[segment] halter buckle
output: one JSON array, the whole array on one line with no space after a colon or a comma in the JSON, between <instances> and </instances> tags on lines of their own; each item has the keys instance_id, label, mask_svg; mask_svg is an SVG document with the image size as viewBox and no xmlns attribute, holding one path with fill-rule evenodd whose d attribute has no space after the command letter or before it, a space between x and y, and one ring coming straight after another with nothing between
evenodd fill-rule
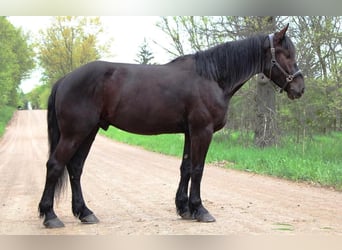
<instances>
[{"instance_id":1,"label":"halter buckle","mask_svg":"<svg viewBox=\"0 0 342 250\"><path fill-rule=\"evenodd\" d=\"M294 77L293 75L289 75L286 77L286 81L289 83L293 81Z\"/></svg>"}]
</instances>

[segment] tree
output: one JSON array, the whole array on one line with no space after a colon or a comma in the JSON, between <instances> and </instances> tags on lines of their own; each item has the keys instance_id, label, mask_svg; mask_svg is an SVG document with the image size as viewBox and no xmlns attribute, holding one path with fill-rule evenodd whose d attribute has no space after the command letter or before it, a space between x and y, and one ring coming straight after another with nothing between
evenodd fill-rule
<instances>
[{"instance_id":1,"label":"tree","mask_svg":"<svg viewBox=\"0 0 342 250\"><path fill-rule=\"evenodd\" d=\"M328 132L334 130L342 130L342 79L341 75L342 69L342 18L331 16L298 16L291 19L296 25L295 37L298 37L299 56L302 60L302 64L306 66L304 70L308 76L312 76L309 82L310 90L310 95L315 97L312 105L307 105L306 119L310 121L312 126L321 132Z\"/></svg>"},{"instance_id":2,"label":"tree","mask_svg":"<svg viewBox=\"0 0 342 250\"><path fill-rule=\"evenodd\" d=\"M19 86L22 80L28 77L29 73L34 67L34 62L33 57L34 55L32 47L27 42L27 38L21 29L16 28L8 21L6 17L0 17L0 94L0 106L5 105L18 106Z\"/></svg>"},{"instance_id":3,"label":"tree","mask_svg":"<svg viewBox=\"0 0 342 250\"><path fill-rule=\"evenodd\" d=\"M97 38L103 31L103 29L99 18L77 17L70 17L61 16L57 17L54 17L51 27L44 31L40 32L40 38L38 42L40 66L44 69L44 81L50 86L61 77L82 65L89 62L100 58L101 54L107 51L106 45L101 47L99 44Z\"/></svg>"},{"instance_id":4,"label":"tree","mask_svg":"<svg viewBox=\"0 0 342 250\"><path fill-rule=\"evenodd\" d=\"M39 51L38 61L43 70L43 86L40 86L33 90L31 95L31 101L34 107L39 108L46 108L47 102L51 87L58 79L72 71L78 67L91 61L99 59L104 54L108 52L108 43L100 45L97 38L104 32L99 18L59 16L53 18L51 26L45 30L40 31L40 36L37 42L38 51Z\"/></svg>"},{"instance_id":5,"label":"tree","mask_svg":"<svg viewBox=\"0 0 342 250\"><path fill-rule=\"evenodd\" d=\"M145 38L142 44L139 49L139 51L137 55L138 58L135 61L140 64L151 64L151 63L154 58L153 54L150 50L148 43L146 40Z\"/></svg>"},{"instance_id":6,"label":"tree","mask_svg":"<svg viewBox=\"0 0 342 250\"><path fill-rule=\"evenodd\" d=\"M275 145L278 140L278 136L276 114L276 100L274 84L266 77L261 72L256 78L256 90L255 99L256 103L255 108L255 113L256 113L254 125L254 144L261 148ZM244 17L245 21L245 26L252 30L250 33L258 32L263 33L271 33L275 32L276 22L275 17L271 16L267 16L265 17L253 17L255 18Z\"/></svg>"},{"instance_id":7,"label":"tree","mask_svg":"<svg viewBox=\"0 0 342 250\"><path fill-rule=\"evenodd\" d=\"M282 130L297 135L297 142L303 138L310 137L315 133L328 133L332 131L342 131L341 119L342 109L342 87L341 83L342 61L342 21L341 17L322 16L298 16L287 18L291 23L290 35L296 45L298 62L305 78L306 89L303 97L298 105L289 105L288 100L282 97L278 97L278 116L279 124L282 124Z\"/></svg>"}]
</instances>

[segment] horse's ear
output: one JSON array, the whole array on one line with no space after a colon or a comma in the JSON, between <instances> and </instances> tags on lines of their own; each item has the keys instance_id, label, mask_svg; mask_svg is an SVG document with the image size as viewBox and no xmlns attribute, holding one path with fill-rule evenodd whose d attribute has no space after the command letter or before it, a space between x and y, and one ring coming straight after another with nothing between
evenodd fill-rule
<instances>
[{"instance_id":1,"label":"horse's ear","mask_svg":"<svg viewBox=\"0 0 342 250\"><path fill-rule=\"evenodd\" d=\"M275 33L275 41L277 42L281 42L285 37L285 35L288 29L289 25L288 23L283 29L278 32Z\"/></svg>"}]
</instances>

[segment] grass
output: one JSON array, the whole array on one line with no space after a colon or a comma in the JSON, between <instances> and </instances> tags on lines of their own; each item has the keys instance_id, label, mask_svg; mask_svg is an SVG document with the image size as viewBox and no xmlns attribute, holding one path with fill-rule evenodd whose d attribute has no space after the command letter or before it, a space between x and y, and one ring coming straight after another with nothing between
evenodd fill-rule
<instances>
[{"instance_id":1,"label":"grass","mask_svg":"<svg viewBox=\"0 0 342 250\"><path fill-rule=\"evenodd\" d=\"M15 110L15 108L7 106L0 106L0 138L1 138L5 131L6 127L8 123L11 119Z\"/></svg>"},{"instance_id":2,"label":"grass","mask_svg":"<svg viewBox=\"0 0 342 250\"><path fill-rule=\"evenodd\" d=\"M294 231L294 229L292 225L287 223L276 223L273 225L277 227L274 228L274 230L285 231Z\"/></svg>"},{"instance_id":3,"label":"grass","mask_svg":"<svg viewBox=\"0 0 342 250\"><path fill-rule=\"evenodd\" d=\"M251 146L245 146L241 143L239 135L235 133L228 135L223 132L220 132L215 135L209 150L206 161L209 163L216 162L225 162L226 167L267 175L279 177L295 181L308 182L331 187L342 191L342 133L333 133L328 136L315 136L299 144L294 142L292 138L284 138L281 146L262 149ZM181 157L183 149L183 135L179 134L151 136L143 136L130 134L112 127L106 132L102 131L101 133L118 141L133 145L137 145L152 151L175 156Z\"/></svg>"}]
</instances>

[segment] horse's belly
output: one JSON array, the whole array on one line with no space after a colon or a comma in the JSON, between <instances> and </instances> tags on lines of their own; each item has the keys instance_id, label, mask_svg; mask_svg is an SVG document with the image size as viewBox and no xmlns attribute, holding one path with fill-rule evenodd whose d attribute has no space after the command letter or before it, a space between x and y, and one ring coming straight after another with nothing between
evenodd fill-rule
<instances>
[{"instance_id":1,"label":"horse's belly","mask_svg":"<svg viewBox=\"0 0 342 250\"><path fill-rule=\"evenodd\" d=\"M118 114L110 123L114 126L122 130L133 133L145 135L153 135L167 133L179 133L184 132L185 128L184 123L179 117L175 117L171 115L166 117L166 114L160 115L161 114L150 115L142 113L135 113L131 114L125 113L127 114Z\"/></svg>"}]
</instances>

